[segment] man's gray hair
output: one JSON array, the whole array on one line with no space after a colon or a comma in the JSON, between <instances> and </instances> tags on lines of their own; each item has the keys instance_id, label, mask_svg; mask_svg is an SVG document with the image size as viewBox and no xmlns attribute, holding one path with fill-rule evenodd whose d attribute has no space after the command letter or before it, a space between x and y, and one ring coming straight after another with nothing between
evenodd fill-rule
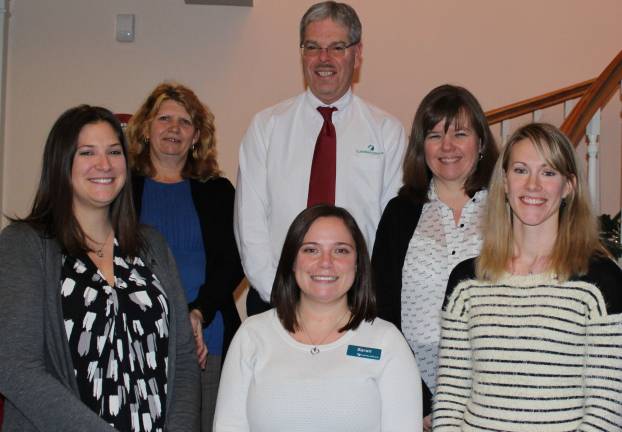
<instances>
[{"instance_id":1,"label":"man's gray hair","mask_svg":"<svg viewBox=\"0 0 622 432\"><path fill-rule=\"evenodd\" d=\"M320 21L329 18L347 28L348 30L349 43L357 43L361 40L362 28L361 23L355 10L350 6L346 4L333 1L325 1L312 5L303 16L300 23L300 45L304 43L306 29L309 24L316 21Z\"/></svg>"}]
</instances>

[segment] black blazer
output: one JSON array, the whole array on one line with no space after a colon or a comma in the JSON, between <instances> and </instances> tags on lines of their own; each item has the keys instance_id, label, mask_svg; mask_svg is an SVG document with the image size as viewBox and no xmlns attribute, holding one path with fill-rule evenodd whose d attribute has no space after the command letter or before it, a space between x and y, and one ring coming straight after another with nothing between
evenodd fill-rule
<instances>
[{"instance_id":1,"label":"black blazer","mask_svg":"<svg viewBox=\"0 0 622 432\"><path fill-rule=\"evenodd\" d=\"M229 180L223 177L216 177L203 181L189 179L193 203L196 209L201 228L206 257L205 281L200 288L198 298L189 304L189 309L197 308L202 312L206 326L211 323L217 311L222 313L224 324L223 358L234 335L241 322L234 301L233 292L244 276L238 251L233 232L233 207L235 190ZM133 175L132 182L136 212L140 216L145 176Z\"/></svg>"}]
</instances>

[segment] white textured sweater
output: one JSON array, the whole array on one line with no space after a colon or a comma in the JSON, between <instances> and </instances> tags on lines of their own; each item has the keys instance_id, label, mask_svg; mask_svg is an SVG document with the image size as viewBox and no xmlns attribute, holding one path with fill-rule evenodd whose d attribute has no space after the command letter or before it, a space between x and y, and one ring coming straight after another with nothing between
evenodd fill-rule
<instances>
[{"instance_id":1,"label":"white textured sweater","mask_svg":"<svg viewBox=\"0 0 622 432\"><path fill-rule=\"evenodd\" d=\"M474 260L467 260L455 268L450 278L446 303L443 311L442 332L439 357L438 384L434 407L434 431L548 431L622 431L622 270L609 259L593 259L587 276L573 278L562 283L551 275L516 276L508 275L495 283L474 280Z\"/></svg>"},{"instance_id":2,"label":"white textured sweater","mask_svg":"<svg viewBox=\"0 0 622 432\"><path fill-rule=\"evenodd\" d=\"M235 336L227 354L220 382L214 425L214 432L237 432L241 431L264 432L406 432L422 431L421 381L413 355L401 333L391 324L378 318L371 323L363 321L356 330L348 331L335 342L319 346L320 352L313 356L310 352L311 346L298 342L282 327L274 309L246 319Z\"/></svg>"}]
</instances>

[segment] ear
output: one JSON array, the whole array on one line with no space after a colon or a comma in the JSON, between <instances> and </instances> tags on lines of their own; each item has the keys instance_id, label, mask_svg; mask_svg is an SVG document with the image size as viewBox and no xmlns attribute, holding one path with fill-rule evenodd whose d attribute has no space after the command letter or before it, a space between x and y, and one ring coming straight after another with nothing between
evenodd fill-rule
<instances>
[{"instance_id":1,"label":"ear","mask_svg":"<svg viewBox=\"0 0 622 432\"><path fill-rule=\"evenodd\" d=\"M195 132L192 143L193 145L197 143L200 137L200 131L197 129Z\"/></svg>"},{"instance_id":2,"label":"ear","mask_svg":"<svg viewBox=\"0 0 622 432\"><path fill-rule=\"evenodd\" d=\"M355 46L353 47L354 49L355 60L354 67L356 69L360 68L362 61L362 50L363 46L362 42L360 42Z\"/></svg>"},{"instance_id":3,"label":"ear","mask_svg":"<svg viewBox=\"0 0 622 432\"><path fill-rule=\"evenodd\" d=\"M564 188L562 195L563 198L565 198L572 193L573 194L575 194L577 181L576 176L572 175L571 177L567 179Z\"/></svg>"}]
</instances>

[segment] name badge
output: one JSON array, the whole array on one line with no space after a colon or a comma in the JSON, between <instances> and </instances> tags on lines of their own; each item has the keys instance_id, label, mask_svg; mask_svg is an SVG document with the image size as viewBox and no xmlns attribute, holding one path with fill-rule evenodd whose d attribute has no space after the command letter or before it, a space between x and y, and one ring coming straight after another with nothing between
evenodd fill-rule
<instances>
[{"instance_id":1,"label":"name badge","mask_svg":"<svg viewBox=\"0 0 622 432\"><path fill-rule=\"evenodd\" d=\"M376 360L380 360L381 356L381 349L351 345L348 345L347 351L347 355L356 357L365 358Z\"/></svg>"}]
</instances>

